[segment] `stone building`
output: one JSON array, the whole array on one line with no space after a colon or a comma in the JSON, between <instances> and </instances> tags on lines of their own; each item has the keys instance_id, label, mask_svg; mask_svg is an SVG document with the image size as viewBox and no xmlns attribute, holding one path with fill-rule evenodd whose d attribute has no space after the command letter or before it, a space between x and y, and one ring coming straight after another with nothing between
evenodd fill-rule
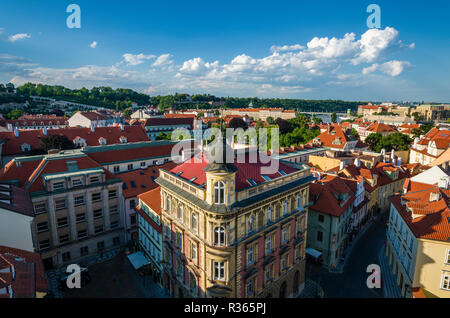
<instances>
[{"instance_id":1,"label":"stone building","mask_svg":"<svg viewBox=\"0 0 450 318\"><path fill-rule=\"evenodd\" d=\"M266 163L268 158L256 152L245 152L245 161L238 157L233 158L234 152L227 147L230 158L208 159L205 153L201 153L168 172L161 169L160 176L156 181L161 187L161 202L162 208L164 283L174 297L295 297L303 291L305 278L305 246L309 184L313 179L308 166L276 160ZM267 171L271 163L279 166L275 170ZM255 162L249 160L255 155Z\"/></svg>"}]
</instances>

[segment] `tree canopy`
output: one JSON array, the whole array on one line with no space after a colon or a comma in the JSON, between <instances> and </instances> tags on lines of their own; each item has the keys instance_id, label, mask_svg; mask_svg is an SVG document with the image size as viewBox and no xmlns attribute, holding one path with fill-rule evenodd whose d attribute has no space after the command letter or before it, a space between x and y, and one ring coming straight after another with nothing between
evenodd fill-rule
<instances>
[{"instance_id":1,"label":"tree canopy","mask_svg":"<svg viewBox=\"0 0 450 318\"><path fill-rule=\"evenodd\" d=\"M384 136L378 133L373 133L366 137L365 142L369 147L372 151L379 152L384 148L387 152L393 149L396 151L408 150L412 141L410 137L404 134L400 133L396 133Z\"/></svg>"}]
</instances>

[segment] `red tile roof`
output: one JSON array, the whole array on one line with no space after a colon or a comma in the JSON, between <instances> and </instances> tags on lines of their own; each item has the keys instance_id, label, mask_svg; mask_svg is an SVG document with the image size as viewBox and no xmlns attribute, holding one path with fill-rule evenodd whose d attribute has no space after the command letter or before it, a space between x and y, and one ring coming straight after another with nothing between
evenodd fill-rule
<instances>
[{"instance_id":1,"label":"red tile roof","mask_svg":"<svg viewBox=\"0 0 450 318\"><path fill-rule=\"evenodd\" d=\"M161 214L161 199L160 188L159 186L149 191L141 194L137 197L141 200L156 213L159 215Z\"/></svg>"},{"instance_id":2,"label":"red tile roof","mask_svg":"<svg viewBox=\"0 0 450 318\"><path fill-rule=\"evenodd\" d=\"M436 147L439 149L446 149L449 147L450 141L450 130L440 130L436 128L433 128L425 135L423 139L421 139L418 143L421 145L428 145L430 141L434 141L436 143Z\"/></svg>"},{"instance_id":3,"label":"red tile roof","mask_svg":"<svg viewBox=\"0 0 450 318\"><path fill-rule=\"evenodd\" d=\"M310 208L315 211L339 217L343 214L348 207L352 204L355 199L354 193L344 180L339 177L329 175L325 175L323 179L317 181L310 184L310 193L309 191L310 201L314 202ZM347 201L342 205L342 194L347 194Z\"/></svg>"},{"instance_id":4,"label":"red tile roof","mask_svg":"<svg viewBox=\"0 0 450 318\"><path fill-rule=\"evenodd\" d=\"M373 124L366 128L366 130L375 133L395 133L396 131L395 129L388 125L375 121Z\"/></svg>"},{"instance_id":5,"label":"red tile roof","mask_svg":"<svg viewBox=\"0 0 450 318\"><path fill-rule=\"evenodd\" d=\"M131 148L124 147L124 149L113 149L109 150L108 148L99 149L99 151L92 151L88 150L86 154L97 162L101 164L105 164L115 162L122 162L131 161L149 158L170 157L174 144L168 144L164 145L158 144L143 144L142 146L136 147L129 147Z\"/></svg>"},{"instance_id":6,"label":"red tile roof","mask_svg":"<svg viewBox=\"0 0 450 318\"><path fill-rule=\"evenodd\" d=\"M90 128L74 128L52 129L47 130L47 135L64 135L70 140L74 141L78 137L83 138L86 142L87 146L99 146L99 138L103 137L107 140L107 144L120 144L122 136L126 137L128 143L132 142L149 141L149 139L144 129L140 126L124 126L123 132L119 126L115 126L111 127L96 127L93 133ZM15 137L14 132L0 132L0 140L4 140L2 155L15 155L23 153L21 147L24 143L30 145L31 149L39 149L41 144L41 139L45 137L42 130L24 130L19 132L19 136Z\"/></svg>"},{"instance_id":7,"label":"red tile roof","mask_svg":"<svg viewBox=\"0 0 450 318\"><path fill-rule=\"evenodd\" d=\"M48 174L66 172L68 171L67 162L76 162L79 171L80 170L95 168L101 168L106 176L107 180L118 178L102 167L92 159L84 154L79 154L76 156L71 156L66 158L54 156L44 156L34 157L36 160L21 162L19 167L15 160L11 161L4 167L0 171L0 181L10 181L17 180L20 187L32 192L45 190L42 176Z\"/></svg>"},{"instance_id":8,"label":"red tile roof","mask_svg":"<svg viewBox=\"0 0 450 318\"><path fill-rule=\"evenodd\" d=\"M44 268L39 254L13 248L2 246L0 246L0 289L7 286L11 286L13 290L13 298L31 298L36 297L36 292L46 293L48 290L48 284L45 278ZM11 272L5 272L1 270L11 270L13 265L15 273L15 280ZM8 297L10 295L0 294L0 298L4 297Z\"/></svg>"},{"instance_id":9,"label":"red tile roof","mask_svg":"<svg viewBox=\"0 0 450 318\"><path fill-rule=\"evenodd\" d=\"M147 167L149 168L120 173L115 176L119 177L123 182L123 192L125 199L135 197L143 193L158 187L158 184L154 181L159 175L159 169L162 168L169 171L177 165L173 162L170 162L160 166Z\"/></svg>"},{"instance_id":10,"label":"red tile roof","mask_svg":"<svg viewBox=\"0 0 450 318\"><path fill-rule=\"evenodd\" d=\"M326 131L323 132L312 141L309 143L314 143L314 140L317 140L321 145L325 147L343 149L347 143L347 142L352 140L345 132L339 124L334 124L330 125L323 126ZM333 142L340 142L338 144Z\"/></svg>"},{"instance_id":11,"label":"red tile roof","mask_svg":"<svg viewBox=\"0 0 450 318\"><path fill-rule=\"evenodd\" d=\"M258 154L256 162L251 164L247 152L244 163L239 163L236 157L234 163L238 170L236 174L235 189L238 191L251 187L248 180L252 180L257 184L265 183L266 181L260 173L263 166L269 167L271 163L265 163L267 158L265 155ZM196 178L192 183L200 186L206 183L206 174L203 169L207 166L209 162L205 154L194 157L171 170L170 173L175 174L182 173L178 176L186 180L190 180ZM283 171L285 174L289 174L298 171L297 169L288 166L280 161L279 164L279 170ZM273 174L267 176L271 179L277 178L283 176L279 171Z\"/></svg>"},{"instance_id":12,"label":"red tile roof","mask_svg":"<svg viewBox=\"0 0 450 318\"><path fill-rule=\"evenodd\" d=\"M147 119L142 122L145 127L152 126L156 126L175 125L190 125L192 128L194 125L194 120L196 119L188 117L190 118L151 118Z\"/></svg>"},{"instance_id":13,"label":"red tile roof","mask_svg":"<svg viewBox=\"0 0 450 318\"><path fill-rule=\"evenodd\" d=\"M411 229L416 237L433 240L448 242L450 235L450 225L449 220L450 214L449 201L450 190L436 187L435 185L429 185L427 190L424 185L414 185L414 181L410 188L415 190L403 195L396 195L391 197L391 200L396 209ZM432 193L437 197L436 201L430 202L430 197ZM416 217L412 218L413 213Z\"/></svg>"}]
</instances>

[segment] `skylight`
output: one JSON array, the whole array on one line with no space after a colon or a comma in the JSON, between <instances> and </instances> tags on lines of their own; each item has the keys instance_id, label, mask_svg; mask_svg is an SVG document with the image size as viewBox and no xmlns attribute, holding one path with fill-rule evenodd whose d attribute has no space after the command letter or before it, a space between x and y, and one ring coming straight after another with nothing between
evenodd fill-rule
<instances>
[{"instance_id":1,"label":"skylight","mask_svg":"<svg viewBox=\"0 0 450 318\"><path fill-rule=\"evenodd\" d=\"M279 170L279 173L283 176L287 175L286 174L283 170Z\"/></svg>"},{"instance_id":2,"label":"skylight","mask_svg":"<svg viewBox=\"0 0 450 318\"><path fill-rule=\"evenodd\" d=\"M266 175L262 175L263 178L267 181L271 181L271 179Z\"/></svg>"},{"instance_id":3,"label":"skylight","mask_svg":"<svg viewBox=\"0 0 450 318\"><path fill-rule=\"evenodd\" d=\"M176 176L180 176L183 172L181 171L177 173Z\"/></svg>"},{"instance_id":4,"label":"skylight","mask_svg":"<svg viewBox=\"0 0 450 318\"><path fill-rule=\"evenodd\" d=\"M252 179L247 179L247 181L251 186L255 186L258 184Z\"/></svg>"},{"instance_id":5,"label":"skylight","mask_svg":"<svg viewBox=\"0 0 450 318\"><path fill-rule=\"evenodd\" d=\"M197 178L198 177L194 177L188 181L193 182L197 179Z\"/></svg>"}]
</instances>

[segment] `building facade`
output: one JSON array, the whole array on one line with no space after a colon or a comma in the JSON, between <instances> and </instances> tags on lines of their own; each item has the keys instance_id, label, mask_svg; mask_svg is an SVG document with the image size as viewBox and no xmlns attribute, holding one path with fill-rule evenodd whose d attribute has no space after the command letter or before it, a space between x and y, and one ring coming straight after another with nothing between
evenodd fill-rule
<instances>
[{"instance_id":1,"label":"building facade","mask_svg":"<svg viewBox=\"0 0 450 318\"><path fill-rule=\"evenodd\" d=\"M163 243L164 283L174 297L294 297L303 290L305 277L305 252L308 196L309 184L313 179L307 166L290 164L279 162L279 170L267 176L258 172L263 166L258 155L258 163L229 163L225 164L207 160L203 154L199 154L200 163L195 163L195 157L169 171L162 170L157 182L161 187Z\"/></svg>"},{"instance_id":2,"label":"building facade","mask_svg":"<svg viewBox=\"0 0 450 318\"><path fill-rule=\"evenodd\" d=\"M74 150L51 155L16 158L6 165L2 170L0 178L5 181L18 186L29 192L33 204L35 216L33 234L37 250L41 255L46 269L57 267L70 263L78 263L90 258L94 258L109 250L118 248L125 243L123 216L124 212L122 188L122 181L104 169L100 165L78 150Z\"/></svg>"},{"instance_id":3,"label":"building facade","mask_svg":"<svg viewBox=\"0 0 450 318\"><path fill-rule=\"evenodd\" d=\"M446 298L450 297L450 244L448 240L450 211L449 206L449 191L450 176L435 180L431 184L412 181L405 184L404 194L391 197L391 207L387 234L386 255L391 269L401 290L403 297L413 297L414 291L421 290L426 297L439 297Z\"/></svg>"}]
</instances>

